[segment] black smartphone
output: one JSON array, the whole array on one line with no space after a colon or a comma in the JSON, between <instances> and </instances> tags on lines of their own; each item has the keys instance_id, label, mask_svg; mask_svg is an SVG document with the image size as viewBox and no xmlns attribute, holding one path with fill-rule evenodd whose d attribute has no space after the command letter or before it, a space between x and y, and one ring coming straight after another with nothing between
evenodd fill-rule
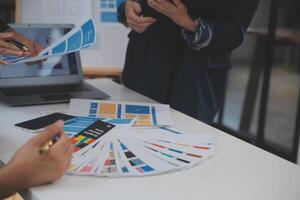
<instances>
[{"instance_id":1,"label":"black smartphone","mask_svg":"<svg viewBox=\"0 0 300 200\"><path fill-rule=\"evenodd\" d=\"M16 124L15 125L15 126L23 129L30 132L37 132L41 131L47 126L51 124L56 122L58 120L62 120L66 123L69 123L75 120L75 117L73 116L61 113L54 113L52 114L40 117L26 121Z\"/></svg>"}]
</instances>

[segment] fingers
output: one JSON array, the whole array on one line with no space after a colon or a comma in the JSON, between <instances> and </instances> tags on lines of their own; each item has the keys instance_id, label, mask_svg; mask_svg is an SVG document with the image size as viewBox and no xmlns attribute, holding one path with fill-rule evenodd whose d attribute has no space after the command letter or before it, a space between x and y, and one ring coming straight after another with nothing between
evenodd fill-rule
<instances>
[{"instance_id":1,"label":"fingers","mask_svg":"<svg viewBox=\"0 0 300 200\"><path fill-rule=\"evenodd\" d=\"M46 128L43 132L33 138L32 141L33 142L38 145L42 145L62 132L63 127L64 123L62 120L60 120L55 123L47 127Z\"/></svg>"},{"instance_id":2,"label":"fingers","mask_svg":"<svg viewBox=\"0 0 300 200\"><path fill-rule=\"evenodd\" d=\"M132 5L133 5L133 9L136 14L138 15L142 12L142 8L141 8L140 4L134 2Z\"/></svg>"},{"instance_id":3,"label":"fingers","mask_svg":"<svg viewBox=\"0 0 300 200\"><path fill-rule=\"evenodd\" d=\"M139 17L139 20L137 21L133 20L129 18L127 22L129 27L133 29L135 31L141 33L145 31L148 27L157 21L157 20L151 17Z\"/></svg>"},{"instance_id":4,"label":"fingers","mask_svg":"<svg viewBox=\"0 0 300 200\"><path fill-rule=\"evenodd\" d=\"M173 2L176 6L177 7L180 9L185 7L185 6L182 2L181 0L172 0Z\"/></svg>"},{"instance_id":5,"label":"fingers","mask_svg":"<svg viewBox=\"0 0 300 200\"><path fill-rule=\"evenodd\" d=\"M135 2L128 2L126 5L126 14L127 22L128 26L137 32L141 33L145 31L150 25L156 22L156 19L155 19L151 17L147 17L139 16L142 10L141 5Z\"/></svg>"},{"instance_id":6,"label":"fingers","mask_svg":"<svg viewBox=\"0 0 300 200\"><path fill-rule=\"evenodd\" d=\"M139 33L143 33L144 31L148 29L148 27L154 23L155 22L145 22L147 23L143 23L138 25L131 25L131 28L135 31Z\"/></svg>"},{"instance_id":7,"label":"fingers","mask_svg":"<svg viewBox=\"0 0 300 200\"><path fill-rule=\"evenodd\" d=\"M26 55L24 51L18 50L13 50L5 48L4 48L0 46L0 55L10 55L17 56L19 57L24 56Z\"/></svg>"},{"instance_id":8,"label":"fingers","mask_svg":"<svg viewBox=\"0 0 300 200\"><path fill-rule=\"evenodd\" d=\"M17 32L9 31L11 32L6 32L0 33L0 38L4 40L15 39L16 33Z\"/></svg>"},{"instance_id":9,"label":"fingers","mask_svg":"<svg viewBox=\"0 0 300 200\"><path fill-rule=\"evenodd\" d=\"M18 51L20 51L20 49L16 46L12 44L11 44L8 42L4 40L0 40L0 47L7 49Z\"/></svg>"},{"instance_id":10,"label":"fingers","mask_svg":"<svg viewBox=\"0 0 300 200\"><path fill-rule=\"evenodd\" d=\"M55 155L59 155L63 156L63 155L67 156L71 153L69 153L72 148L72 144L69 138L68 138L63 132L60 136L59 140L52 146L50 151Z\"/></svg>"},{"instance_id":11,"label":"fingers","mask_svg":"<svg viewBox=\"0 0 300 200\"><path fill-rule=\"evenodd\" d=\"M14 35L15 40L16 40L25 45L29 50L27 53L32 56L34 56L38 54L39 53L39 49L41 48L40 46L29 39L18 33L15 33L15 37Z\"/></svg>"},{"instance_id":12,"label":"fingers","mask_svg":"<svg viewBox=\"0 0 300 200\"><path fill-rule=\"evenodd\" d=\"M35 44L35 49L37 53L39 53L45 49L40 45L38 44Z\"/></svg>"},{"instance_id":13,"label":"fingers","mask_svg":"<svg viewBox=\"0 0 300 200\"><path fill-rule=\"evenodd\" d=\"M164 8L165 10L165 7L166 3L170 3L165 1L164 1L148 0L147 2L149 6L156 10L156 11L161 12Z\"/></svg>"},{"instance_id":14,"label":"fingers","mask_svg":"<svg viewBox=\"0 0 300 200\"><path fill-rule=\"evenodd\" d=\"M10 64L8 62L0 60L0 65L5 65Z\"/></svg>"},{"instance_id":15,"label":"fingers","mask_svg":"<svg viewBox=\"0 0 300 200\"><path fill-rule=\"evenodd\" d=\"M21 41L18 39L18 35L16 32L10 31L12 32L8 32L0 33L0 54L5 55L12 55L20 57L23 56L29 56L31 55L30 52L26 52L22 50L21 50L16 46L6 41L12 40Z\"/></svg>"},{"instance_id":16,"label":"fingers","mask_svg":"<svg viewBox=\"0 0 300 200\"><path fill-rule=\"evenodd\" d=\"M132 21L130 22L139 23L143 22L142 19L143 18L138 15L137 14L132 7L129 7L127 15L127 22Z\"/></svg>"},{"instance_id":17,"label":"fingers","mask_svg":"<svg viewBox=\"0 0 300 200\"><path fill-rule=\"evenodd\" d=\"M65 150L63 154L64 156L68 157L72 155L74 150L73 148L73 144L72 146L71 142L70 140L70 144L67 149L66 147Z\"/></svg>"}]
</instances>

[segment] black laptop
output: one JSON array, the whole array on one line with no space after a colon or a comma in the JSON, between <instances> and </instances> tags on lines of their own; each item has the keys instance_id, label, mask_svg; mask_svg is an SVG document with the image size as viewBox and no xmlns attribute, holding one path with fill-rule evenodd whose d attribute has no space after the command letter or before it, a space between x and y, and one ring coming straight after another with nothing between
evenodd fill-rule
<instances>
[{"instance_id":1,"label":"black laptop","mask_svg":"<svg viewBox=\"0 0 300 200\"><path fill-rule=\"evenodd\" d=\"M81 68L81 64L79 52L69 54L50 58L49 58L44 62L30 65L26 64L22 64L0 65L0 99L4 102L12 106L18 106L42 104L57 103L62 103L69 102L71 98L103 99L107 99L110 97L103 92L84 82ZM24 24L20 25L11 25L16 31L38 43L46 47L64 35L72 29L74 25L59 24L53 25Z\"/></svg>"}]
</instances>

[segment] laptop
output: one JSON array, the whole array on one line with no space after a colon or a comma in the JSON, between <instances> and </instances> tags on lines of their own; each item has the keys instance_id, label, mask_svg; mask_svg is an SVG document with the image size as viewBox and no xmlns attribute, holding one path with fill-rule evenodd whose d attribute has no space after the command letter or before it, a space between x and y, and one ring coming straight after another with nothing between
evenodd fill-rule
<instances>
[{"instance_id":1,"label":"laptop","mask_svg":"<svg viewBox=\"0 0 300 200\"><path fill-rule=\"evenodd\" d=\"M104 99L109 99L108 95L85 82L82 74L80 56L79 52L69 54L50 58L43 62L30 65L26 64L20 64L0 65L0 99L7 104L13 106L20 106L31 105L69 102L71 98ZM43 46L48 46L71 30L75 26L64 24L49 25L29 24L22 24L18 25L9 25L18 32Z\"/></svg>"}]
</instances>

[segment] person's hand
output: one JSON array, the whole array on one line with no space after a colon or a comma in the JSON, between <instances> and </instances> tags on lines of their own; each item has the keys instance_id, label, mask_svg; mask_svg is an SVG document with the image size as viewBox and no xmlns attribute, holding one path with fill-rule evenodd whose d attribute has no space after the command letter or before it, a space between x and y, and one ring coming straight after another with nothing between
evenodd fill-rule
<instances>
[{"instance_id":1,"label":"person's hand","mask_svg":"<svg viewBox=\"0 0 300 200\"><path fill-rule=\"evenodd\" d=\"M72 156L73 148L70 139L64 134L63 130L63 126L64 122L60 120L54 124L49 126L41 133L33 138L25 144L17 151L13 157L9 162L6 167L13 171L13 175L17 181L18 187L16 188L26 188L39 185L45 184L56 180L62 176L69 165ZM57 136L59 137L58 141L52 146L48 152L41 154L39 152L39 148L48 141L52 139Z\"/></svg>"},{"instance_id":2,"label":"person's hand","mask_svg":"<svg viewBox=\"0 0 300 200\"><path fill-rule=\"evenodd\" d=\"M127 24L130 28L139 33L142 33L147 30L149 26L156 22L156 19L151 17L146 17L140 16L142 9L140 5L136 2L129 0L128 0L125 5L125 12Z\"/></svg>"},{"instance_id":3,"label":"person's hand","mask_svg":"<svg viewBox=\"0 0 300 200\"><path fill-rule=\"evenodd\" d=\"M168 0L148 0L147 2L149 6L158 12L168 17L178 25L184 28L193 32L196 30L196 26L194 22L190 16L189 17L188 11L186 7L182 2L181 0L171 0L172 2Z\"/></svg>"},{"instance_id":4,"label":"person's hand","mask_svg":"<svg viewBox=\"0 0 300 200\"><path fill-rule=\"evenodd\" d=\"M20 57L25 56L34 56L36 55L43 50L43 47L39 45L11 29L8 29L7 31L0 33L0 55L11 55ZM12 40L17 41L25 45L28 49L28 51L25 51L20 49L14 45L8 42L8 41ZM10 64L6 62L5 62L0 60L0 64Z\"/></svg>"}]
</instances>

